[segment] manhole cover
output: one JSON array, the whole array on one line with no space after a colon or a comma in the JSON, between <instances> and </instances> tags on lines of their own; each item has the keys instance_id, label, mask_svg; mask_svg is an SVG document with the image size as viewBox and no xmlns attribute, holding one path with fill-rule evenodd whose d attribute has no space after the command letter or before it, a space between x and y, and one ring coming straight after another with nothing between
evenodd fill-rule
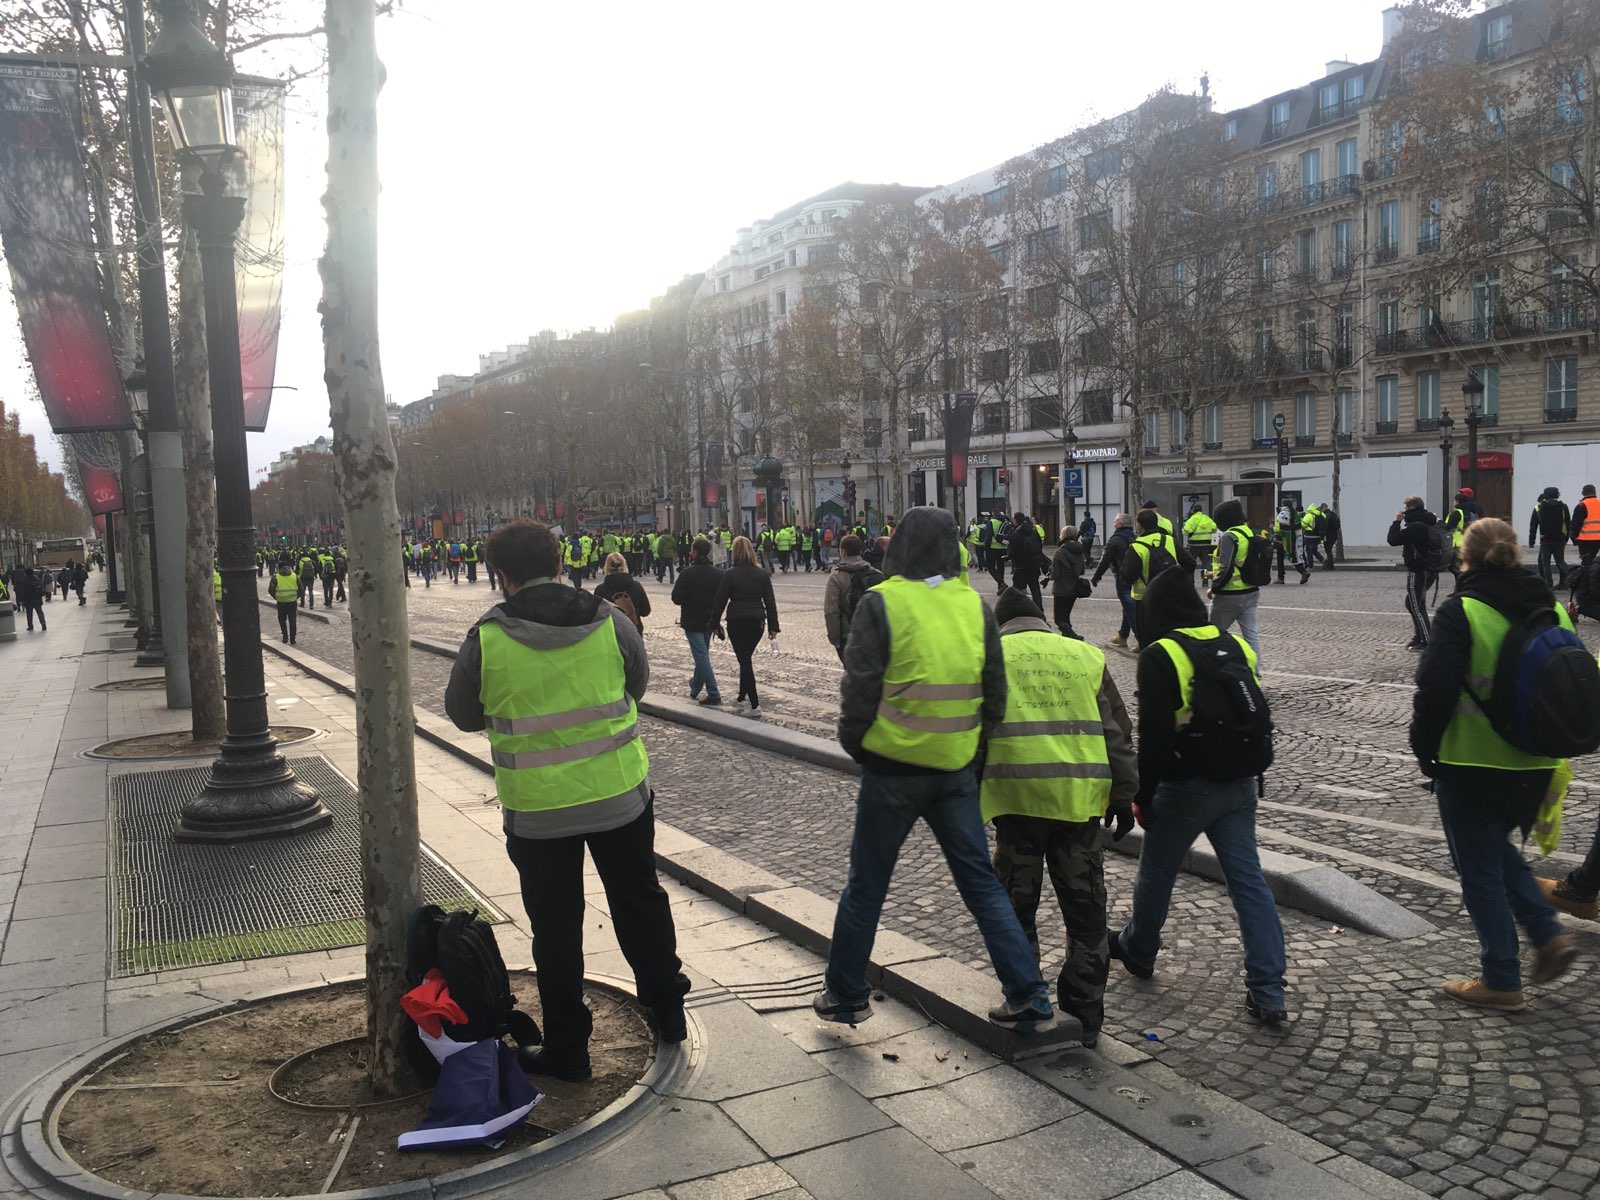
<instances>
[{"instance_id":1,"label":"manhole cover","mask_svg":"<svg viewBox=\"0 0 1600 1200\"><path fill-rule=\"evenodd\" d=\"M219 741L194 741L188 731L181 730L117 740L99 745L83 753L86 757L108 759L155 759L181 757L215 757L219 751ZM280 746L297 744L315 737L320 731L310 727L284 725L270 727ZM157 678L151 683L162 684L164 680Z\"/></svg>"},{"instance_id":2,"label":"manhole cover","mask_svg":"<svg viewBox=\"0 0 1600 1200\"><path fill-rule=\"evenodd\" d=\"M289 837L237 844L179 843L172 839L184 803L202 790L209 768L196 767L121 774L111 777L113 870L112 893L114 974L124 976L175 968L358 945L365 940L359 862L359 797L354 787L321 756L290 758L296 776L317 789L335 818L330 826ZM423 845L421 876L423 899L448 909L475 908L489 921L503 921L505 917Z\"/></svg>"},{"instance_id":3,"label":"manhole cover","mask_svg":"<svg viewBox=\"0 0 1600 1200\"><path fill-rule=\"evenodd\" d=\"M93 686L94 691L111 691L142 690L165 687L165 679L157 676L113 681Z\"/></svg>"}]
</instances>

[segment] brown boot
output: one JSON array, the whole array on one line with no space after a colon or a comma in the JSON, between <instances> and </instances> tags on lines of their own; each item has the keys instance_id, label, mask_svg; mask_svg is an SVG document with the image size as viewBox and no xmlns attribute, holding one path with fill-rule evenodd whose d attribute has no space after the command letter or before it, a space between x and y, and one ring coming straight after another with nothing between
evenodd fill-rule
<instances>
[{"instance_id":1,"label":"brown boot","mask_svg":"<svg viewBox=\"0 0 1600 1200\"><path fill-rule=\"evenodd\" d=\"M1535 949L1533 966L1530 975L1530 982L1537 985L1552 982L1566 973L1578 956L1577 949L1566 935L1558 935Z\"/></svg>"},{"instance_id":2,"label":"brown boot","mask_svg":"<svg viewBox=\"0 0 1600 1200\"><path fill-rule=\"evenodd\" d=\"M1512 991L1492 989L1485 986L1479 977L1466 981L1447 981L1441 987L1445 994L1466 1004L1507 1012L1517 1012L1526 1009L1525 995L1521 990Z\"/></svg>"},{"instance_id":3,"label":"brown boot","mask_svg":"<svg viewBox=\"0 0 1600 1200\"><path fill-rule=\"evenodd\" d=\"M1591 897L1585 898L1572 889L1568 879L1558 880L1535 878L1544 893L1546 901L1559 910L1581 919L1590 920L1600 919L1600 898Z\"/></svg>"}]
</instances>

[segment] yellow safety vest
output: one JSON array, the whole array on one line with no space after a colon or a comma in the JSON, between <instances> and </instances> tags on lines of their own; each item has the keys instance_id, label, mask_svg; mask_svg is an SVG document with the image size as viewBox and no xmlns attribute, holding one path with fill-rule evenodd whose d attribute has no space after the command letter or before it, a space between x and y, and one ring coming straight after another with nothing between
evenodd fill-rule
<instances>
[{"instance_id":1,"label":"yellow safety vest","mask_svg":"<svg viewBox=\"0 0 1600 1200\"><path fill-rule=\"evenodd\" d=\"M1225 593L1254 590L1257 586L1247 582L1243 576L1244 563L1251 541L1255 535L1248 525L1240 525L1224 531L1224 536L1232 535L1238 542L1234 553L1233 572L1228 581L1221 590Z\"/></svg>"},{"instance_id":2,"label":"yellow safety vest","mask_svg":"<svg viewBox=\"0 0 1600 1200\"><path fill-rule=\"evenodd\" d=\"M1203 513L1196 513L1187 520L1184 526L1184 532L1192 544L1208 544L1212 542L1218 529L1216 522L1210 517Z\"/></svg>"},{"instance_id":3,"label":"yellow safety vest","mask_svg":"<svg viewBox=\"0 0 1600 1200\"><path fill-rule=\"evenodd\" d=\"M1175 728L1183 728L1191 716L1195 671L1193 663L1183 646L1170 637L1154 641L1153 646L1164 651L1173 663L1180 687L1180 706L1176 715ZM1172 632L1199 641L1213 640L1223 635L1214 625L1172 630ZM1229 634L1242 649L1252 673L1260 684L1256 653L1243 638Z\"/></svg>"},{"instance_id":4,"label":"yellow safety vest","mask_svg":"<svg viewBox=\"0 0 1600 1200\"><path fill-rule=\"evenodd\" d=\"M1486 715L1463 689L1458 698L1454 714L1444 733L1439 750L1439 762L1453 765L1524 771L1553 769L1561 763L1560 759L1532 755L1516 748L1499 736ZM1471 644L1467 682L1486 703L1490 700L1500 649L1510 626L1510 620L1490 605L1471 597L1462 597L1462 608L1469 625ZM1570 617L1561 605L1557 603L1555 610L1561 627L1573 629Z\"/></svg>"},{"instance_id":5,"label":"yellow safety vest","mask_svg":"<svg viewBox=\"0 0 1600 1200\"><path fill-rule=\"evenodd\" d=\"M1145 534L1135 539L1129 547L1139 559L1141 564L1140 577L1130 586L1130 593L1133 599L1137 600L1141 597L1150 580L1150 552L1155 548L1165 545L1175 562L1177 558L1175 541L1169 529L1165 530L1159 528L1154 532Z\"/></svg>"},{"instance_id":6,"label":"yellow safety vest","mask_svg":"<svg viewBox=\"0 0 1600 1200\"><path fill-rule=\"evenodd\" d=\"M638 733L636 707L626 690L623 663L612 619L604 615L580 641L564 647L536 650L516 640L498 621L489 618L478 627L482 662L480 689L499 799L506 808L518 811L547 811L591 803L628 793L645 781L649 757Z\"/></svg>"},{"instance_id":7,"label":"yellow safety vest","mask_svg":"<svg viewBox=\"0 0 1600 1200\"><path fill-rule=\"evenodd\" d=\"M876 717L863 740L865 750L896 761L953 772L970 765L976 754L981 724L982 678L985 656L985 625L980 595L960 579L944 579L934 588L921 581L893 576L871 589L882 596L892 643Z\"/></svg>"},{"instance_id":8,"label":"yellow safety vest","mask_svg":"<svg viewBox=\"0 0 1600 1200\"><path fill-rule=\"evenodd\" d=\"M277 571L269 582L269 593L275 601L281 603L295 601L298 597L298 577L293 572Z\"/></svg>"},{"instance_id":9,"label":"yellow safety vest","mask_svg":"<svg viewBox=\"0 0 1600 1200\"><path fill-rule=\"evenodd\" d=\"M214 570L213 579L214 601L219 602L223 599L223 581L220 570Z\"/></svg>"},{"instance_id":10,"label":"yellow safety vest","mask_svg":"<svg viewBox=\"0 0 1600 1200\"><path fill-rule=\"evenodd\" d=\"M1013 814L1082 823L1105 816L1113 779L1097 700L1106 665L1102 651L1046 630L1028 630L1002 635L1001 642L1007 667L1008 689L1005 717L988 742L980 795L983 820Z\"/></svg>"}]
</instances>

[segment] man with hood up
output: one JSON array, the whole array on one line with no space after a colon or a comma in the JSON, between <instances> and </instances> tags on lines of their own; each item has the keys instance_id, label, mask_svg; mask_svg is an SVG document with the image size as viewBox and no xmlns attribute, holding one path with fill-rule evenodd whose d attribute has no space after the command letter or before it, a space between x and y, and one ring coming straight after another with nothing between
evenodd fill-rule
<instances>
[{"instance_id":1,"label":"man with hood up","mask_svg":"<svg viewBox=\"0 0 1600 1200\"><path fill-rule=\"evenodd\" d=\"M1214 516L1217 532L1215 573L1206 597L1212 600L1211 622L1224 633L1237 621L1242 635L1260 659L1260 640L1258 626L1259 588L1245 579L1243 569L1249 546L1255 534L1246 521L1243 505L1237 500L1230 499L1217 506Z\"/></svg>"},{"instance_id":2,"label":"man with hood up","mask_svg":"<svg viewBox=\"0 0 1600 1200\"><path fill-rule=\"evenodd\" d=\"M1104 1020L1104 989L1108 971L1107 910L1100 825L1115 826L1117 841L1131 829L1138 778L1128 717L1100 650L1079 640L1058 636L1020 589L1006 589L995 604L1008 676L1006 715L987 743L980 797L983 815L996 829L995 869L1037 954L1036 915L1047 868L1068 934L1068 951L1057 982L1057 1005L1081 1021L1084 1045L1095 1046Z\"/></svg>"},{"instance_id":3,"label":"man with hood up","mask_svg":"<svg viewBox=\"0 0 1600 1200\"><path fill-rule=\"evenodd\" d=\"M999 727L1006 713L1006 668L997 625L989 607L961 577L958 529L951 513L923 505L908 510L892 538L883 564L887 577L858 601L851 621L839 717L840 745L862 766L848 876L835 918L823 990L812 1003L823 1020L854 1024L872 1015L866 970L887 889L900 848L919 817L927 822L937 839L965 904L978 923L1006 1000L989 1013L990 1021L1024 1034L1042 1031L1054 1025L1055 1013L1036 956L991 865L980 809L975 765L981 736Z\"/></svg>"},{"instance_id":4,"label":"man with hood up","mask_svg":"<svg viewBox=\"0 0 1600 1200\"><path fill-rule=\"evenodd\" d=\"M1213 846L1237 915L1244 952L1247 1013L1264 1024L1279 1025L1287 1019L1284 997L1286 964L1283 931L1272 894L1261 872L1256 835L1256 813L1261 773L1270 762L1270 739L1250 745L1231 738L1224 730L1200 739L1185 731L1195 716L1196 680L1201 669L1214 669L1195 656L1206 654L1246 663L1252 677L1256 672L1255 655L1246 642L1207 623L1207 613L1188 572L1168 568L1151 582L1138 604L1137 623L1142 646L1136 676L1139 701L1138 771L1139 787L1136 811L1146 831L1134 887L1132 916L1120 933L1110 937L1109 952L1135 977L1152 978L1176 878L1193 843L1204 834ZM1257 682L1254 704L1264 705Z\"/></svg>"},{"instance_id":5,"label":"man with hood up","mask_svg":"<svg viewBox=\"0 0 1600 1200\"><path fill-rule=\"evenodd\" d=\"M1428 591L1433 581L1427 560L1430 527L1438 524L1436 516L1426 509L1421 497L1413 496L1406 498L1402 512L1398 513L1387 535L1388 545L1403 547L1403 561L1407 571L1406 607L1413 620L1414 636L1407 649L1420 651L1427 645L1430 635L1430 620Z\"/></svg>"}]
</instances>

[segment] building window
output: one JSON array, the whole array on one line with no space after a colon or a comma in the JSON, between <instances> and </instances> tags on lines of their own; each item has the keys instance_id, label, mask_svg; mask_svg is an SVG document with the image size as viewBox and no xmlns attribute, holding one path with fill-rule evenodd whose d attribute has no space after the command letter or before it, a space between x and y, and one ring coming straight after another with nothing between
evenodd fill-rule
<instances>
[{"instance_id":1,"label":"building window","mask_svg":"<svg viewBox=\"0 0 1600 1200\"><path fill-rule=\"evenodd\" d=\"M1364 92L1364 78L1358 74L1347 78L1343 81L1343 99L1345 115L1349 115L1359 105Z\"/></svg>"},{"instance_id":2,"label":"building window","mask_svg":"<svg viewBox=\"0 0 1600 1200\"><path fill-rule=\"evenodd\" d=\"M1471 334L1474 340L1487 340L1493 337L1499 317L1501 284L1498 271L1488 271L1474 276L1472 291L1472 325Z\"/></svg>"},{"instance_id":3,"label":"building window","mask_svg":"<svg viewBox=\"0 0 1600 1200\"><path fill-rule=\"evenodd\" d=\"M1068 167L1064 164L1057 164L1035 177L1034 184L1035 194L1041 197L1056 195L1066 190L1068 179Z\"/></svg>"},{"instance_id":4,"label":"building window","mask_svg":"<svg viewBox=\"0 0 1600 1200\"><path fill-rule=\"evenodd\" d=\"M985 212L992 215L1008 212L1008 188L1005 184L984 194L983 200Z\"/></svg>"},{"instance_id":5,"label":"building window","mask_svg":"<svg viewBox=\"0 0 1600 1200\"><path fill-rule=\"evenodd\" d=\"M1238 122L1236 118L1228 118L1224 123L1223 140L1226 142L1231 142L1237 140L1238 134Z\"/></svg>"},{"instance_id":6,"label":"building window","mask_svg":"<svg viewBox=\"0 0 1600 1200\"><path fill-rule=\"evenodd\" d=\"M1032 430L1050 430L1063 426L1062 410L1059 396L1055 394L1032 396L1028 401L1028 427Z\"/></svg>"},{"instance_id":7,"label":"building window","mask_svg":"<svg viewBox=\"0 0 1600 1200\"><path fill-rule=\"evenodd\" d=\"M979 362L979 381L992 383L1007 379L1009 375L1009 351L1004 349L981 351Z\"/></svg>"},{"instance_id":8,"label":"building window","mask_svg":"<svg viewBox=\"0 0 1600 1200\"><path fill-rule=\"evenodd\" d=\"M878 416L868 416L863 419L863 444L865 448L872 449L882 448L882 418Z\"/></svg>"},{"instance_id":9,"label":"building window","mask_svg":"<svg viewBox=\"0 0 1600 1200\"><path fill-rule=\"evenodd\" d=\"M1484 60L1491 63L1500 61L1506 56L1509 46L1512 23L1511 16L1497 16L1487 22Z\"/></svg>"},{"instance_id":10,"label":"building window","mask_svg":"<svg viewBox=\"0 0 1600 1200\"><path fill-rule=\"evenodd\" d=\"M1441 339L1444 332L1442 322L1442 283L1437 278L1422 283L1419 287L1418 300L1418 328L1421 341L1425 344L1433 344Z\"/></svg>"},{"instance_id":11,"label":"building window","mask_svg":"<svg viewBox=\"0 0 1600 1200\"><path fill-rule=\"evenodd\" d=\"M807 263L832 263L838 261L838 246L830 243L810 246L807 251Z\"/></svg>"},{"instance_id":12,"label":"building window","mask_svg":"<svg viewBox=\"0 0 1600 1200\"><path fill-rule=\"evenodd\" d=\"M1437 428L1440 412L1440 373L1436 371L1424 371L1418 373L1416 380L1417 423L1419 430L1427 430Z\"/></svg>"},{"instance_id":13,"label":"building window","mask_svg":"<svg viewBox=\"0 0 1600 1200\"><path fill-rule=\"evenodd\" d=\"M1081 250L1093 249L1105 242L1111 233L1112 221L1109 209L1099 212L1086 215L1078 219L1079 243Z\"/></svg>"},{"instance_id":14,"label":"building window","mask_svg":"<svg viewBox=\"0 0 1600 1200\"><path fill-rule=\"evenodd\" d=\"M1260 375L1271 373L1276 369L1276 347L1274 337L1274 327L1272 319L1262 319L1255 322L1253 334L1253 365L1255 374Z\"/></svg>"},{"instance_id":15,"label":"building window","mask_svg":"<svg viewBox=\"0 0 1600 1200\"><path fill-rule=\"evenodd\" d=\"M1283 138L1287 133L1290 115L1290 100L1284 99L1274 103L1270 111L1270 117L1265 140L1270 141Z\"/></svg>"},{"instance_id":16,"label":"building window","mask_svg":"<svg viewBox=\"0 0 1600 1200\"><path fill-rule=\"evenodd\" d=\"M1119 173L1123 167L1119 149L1109 147L1086 154L1084 161L1085 174L1088 184L1094 184Z\"/></svg>"},{"instance_id":17,"label":"building window","mask_svg":"<svg viewBox=\"0 0 1600 1200\"><path fill-rule=\"evenodd\" d=\"M1315 229L1299 231L1296 236L1296 269L1297 277L1300 282L1314 282L1317 274L1317 238Z\"/></svg>"},{"instance_id":18,"label":"building window","mask_svg":"<svg viewBox=\"0 0 1600 1200\"><path fill-rule=\"evenodd\" d=\"M731 275L724 275L719 278L718 285L719 292L727 292L731 290Z\"/></svg>"},{"instance_id":19,"label":"building window","mask_svg":"<svg viewBox=\"0 0 1600 1200\"><path fill-rule=\"evenodd\" d=\"M1086 389L1080 393L1078 402L1079 414L1079 424L1088 426L1112 424L1113 418L1113 402L1111 389Z\"/></svg>"},{"instance_id":20,"label":"building window","mask_svg":"<svg viewBox=\"0 0 1600 1200\"><path fill-rule=\"evenodd\" d=\"M1400 331L1400 307L1398 299L1388 292L1379 295L1377 315L1378 337L1392 337Z\"/></svg>"},{"instance_id":21,"label":"building window","mask_svg":"<svg viewBox=\"0 0 1600 1200\"><path fill-rule=\"evenodd\" d=\"M1005 242L989 245L987 249L990 259L997 264L1002 273L1007 269L1008 261L1008 249Z\"/></svg>"},{"instance_id":22,"label":"building window","mask_svg":"<svg viewBox=\"0 0 1600 1200\"><path fill-rule=\"evenodd\" d=\"M1052 226L1045 229L1028 233L1026 240L1026 251L1027 261L1031 263L1052 257L1058 252L1060 243L1060 226Z\"/></svg>"},{"instance_id":23,"label":"building window","mask_svg":"<svg viewBox=\"0 0 1600 1200\"><path fill-rule=\"evenodd\" d=\"M1270 250L1257 251L1255 269L1255 282L1257 287L1269 287L1274 283L1275 269L1275 253Z\"/></svg>"},{"instance_id":24,"label":"building window","mask_svg":"<svg viewBox=\"0 0 1600 1200\"><path fill-rule=\"evenodd\" d=\"M792 268L798 266L798 251L795 249L790 249L787 253L787 265Z\"/></svg>"},{"instance_id":25,"label":"building window","mask_svg":"<svg viewBox=\"0 0 1600 1200\"><path fill-rule=\"evenodd\" d=\"M988 403L980 406L980 434L987 435L995 435L1004 432L1006 428L1006 406L1001 403Z\"/></svg>"},{"instance_id":26,"label":"building window","mask_svg":"<svg viewBox=\"0 0 1600 1200\"><path fill-rule=\"evenodd\" d=\"M1319 202L1322 198L1321 151L1313 149L1300 154L1300 166L1302 193L1302 203L1307 205Z\"/></svg>"},{"instance_id":27,"label":"building window","mask_svg":"<svg viewBox=\"0 0 1600 1200\"><path fill-rule=\"evenodd\" d=\"M779 290L774 293L774 306L776 314L781 317L788 314L786 290Z\"/></svg>"},{"instance_id":28,"label":"building window","mask_svg":"<svg viewBox=\"0 0 1600 1200\"><path fill-rule=\"evenodd\" d=\"M1060 368L1060 346L1053 340L1031 342L1027 347L1029 372L1033 374L1053 372Z\"/></svg>"},{"instance_id":29,"label":"building window","mask_svg":"<svg viewBox=\"0 0 1600 1200\"><path fill-rule=\"evenodd\" d=\"M1438 252L1441 246L1443 202L1441 198L1434 198L1428 202L1419 213L1417 248L1419 254Z\"/></svg>"},{"instance_id":30,"label":"building window","mask_svg":"<svg viewBox=\"0 0 1600 1200\"><path fill-rule=\"evenodd\" d=\"M1346 388L1337 391L1334 398L1334 433L1338 441L1348 441L1353 435L1354 391Z\"/></svg>"},{"instance_id":31,"label":"building window","mask_svg":"<svg viewBox=\"0 0 1600 1200\"><path fill-rule=\"evenodd\" d=\"M1398 427L1398 375L1379 376L1376 381L1376 411L1377 433L1395 433Z\"/></svg>"},{"instance_id":32,"label":"building window","mask_svg":"<svg viewBox=\"0 0 1600 1200\"><path fill-rule=\"evenodd\" d=\"M1379 206L1379 230L1377 256L1379 262L1391 262L1398 256L1400 232L1400 201L1386 201Z\"/></svg>"},{"instance_id":33,"label":"building window","mask_svg":"<svg viewBox=\"0 0 1600 1200\"><path fill-rule=\"evenodd\" d=\"M1171 278L1169 299L1175 307L1186 307L1188 293L1186 263L1180 260L1172 265L1170 274Z\"/></svg>"},{"instance_id":34,"label":"building window","mask_svg":"<svg viewBox=\"0 0 1600 1200\"><path fill-rule=\"evenodd\" d=\"M1577 224L1580 218L1579 207L1584 197L1584 190L1580 180L1576 157L1569 155L1551 164L1549 171L1551 183L1551 192L1546 219L1547 228L1551 230L1563 229Z\"/></svg>"},{"instance_id":35,"label":"building window","mask_svg":"<svg viewBox=\"0 0 1600 1200\"><path fill-rule=\"evenodd\" d=\"M927 439L927 414L921 410L911 413L911 424L909 430L910 440L914 442L922 441Z\"/></svg>"},{"instance_id":36,"label":"building window","mask_svg":"<svg viewBox=\"0 0 1600 1200\"><path fill-rule=\"evenodd\" d=\"M1103 304L1111 300L1111 285L1109 279L1103 275L1094 275L1085 280L1082 289L1086 305L1094 306Z\"/></svg>"},{"instance_id":37,"label":"building window","mask_svg":"<svg viewBox=\"0 0 1600 1200\"><path fill-rule=\"evenodd\" d=\"M1318 116L1319 122L1327 122L1337 119L1340 115L1340 87L1338 83L1329 83L1322 86L1319 91L1319 99Z\"/></svg>"},{"instance_id":38,"label":"building window","mask_svg":"<svg viewBox=\"0 0 1600 1200\"><path fill-rule=\"evenodd\" d=\"M1549 268L1550 281L1547 287L1547 303L1546 326L1551 331L1574 330L1582 325L1582 315L1579 303L1579 293L1575 280L1575 266L1570 260L1559 258L1551 261Z\"/></svg>"},{"instance_id":39,"label":"building window","mask_svg":"<svg viewBox=\"0 0 1600 1200\"><path fill-rule=\"evenodd\" d=\"M1203 435L1204 449L1209 451L1222 449L1223 431L1222 408L1220 404L1215 402L1205 406L1203 421Z\"/></svg>"},{"instance_id":40,"label":"building window","mask_svg":"<svg viewBox=\"0 0 1600 1200\"><path fill-rule=\"evenodd\" d=\"M1586 98L1586 66L1579 62L1561 83L1557 92L1554 108L1555 125L1559 128L1569 128L1582 122L1582 107Z\"/></svg>"},{"instance_id":41,"label":"building window","mask_svg":"<svg viewBox=\"0 0 1600 1200\"><path fill-rule=\"evenodd\" d=\"M1481 417L1484 424L1498 425L1500 371L1499 364L1487 364L1474 367L1476 374L1484 389L1481 399Z\"/></svg>"},{"instance_id":42,"label":"building window","mask_svg":"<svg viewBox=\"0 0 1600 1200\"><path fill-rule=\"evenodd\" d=\"M1086 332L1079 335L1078 342L1078 357L1080 365L1087 367L1101 367L1110 365L1111 353L1109 340L1105 333L1097 332Z\"/></svg>"},{"instance_id":43,"label":"building window","mask_svg":"<svg viewBox=\"0 0 1600 1200\"><path fill-rule=\"evenodd\" d=\"M1354 360L1355 312L1353 303L1345 303L1338 306L1334 315L1333 354L1334 358L1333 366L1336 370L1350 367Z\"/></svg>"},{"instance_id":44,"label":"building window","mask_svg":"<svg viewBox=\"0 0 1600 1200\"><path fill-rule=\"evenodd\" d=\"M1185 412L1175 406L1170 412L1169 423L1169 433L1171 449L1176 452L1185 448L1187 441L1188 422Z\"/></svg>"},{"instance_id":45,"label":"building window","mask_svg":"<svg viewBox=\"0 0 1600 1200\"><path fill-rule=\"evenodd\" d=\"M1577 359L1574 355L1547 359L1545 409L1545 421L1563 421L1575 419L1577 410Z\"/></svg>"},{"instance_id":46,"label":"building window","mask_svg":"<svg viewBox=\"0 0 1600 1200\"><path fill-rule=\"evenodd\" d=\"M1052 285L1037 285L1026 290L1026 301L1030 315L1036 318L1053 318L1057 311L1057 297Z\"/></svg>"},{"instance_id":47,"label":"building window","mask_svg":"<svg viewBox=\"0 0 1600 1200\"><path fill-rule=\"evenodd\" d=\"M1271 408L1271 400L1264 398L1258 398L1252 402L1252 437L1258 441L1276 436Z\"/></svg>"},{"instance_id":48,"label":"building window","mask_svg":"<svg viewBox=\"0 0 1600 1200\"><path fill-rule=\"evenodd\" d=\"M1274 210L1277 198L1278 166L1277 162L1269 162L1257 166L1257 187L1258 209L1263 212Z\"/></svg>"},{"instance_id":49,"label":"building window","mask_svg":"<svg viewBox=\"0 0 1600 1200\"><path fill-rule=\"evenodd\" d=\"M1297 445L1314 445L1317 426L1317 395L1313 392L1303 392L1296 395L1295 406L1295 430Z\"/></svg>"},{"instance_id":50,"label":"building window","mask_svg":"<svg viewBox=\"0 0 1600 1200\"><path fill-rule=\"evenodd\" d=\"M1146 412L1144 422L1144 446L1147 453L1159 453L1161 444L1159 410L1152 408Z\"/></svg>"},{"instance_id":51,"label":"building window","mask_svg":"<svg viewBox=\"0 0 1600 1200\"><path fill-rule=\"evenodd\" d=\"M1316 314L1309 310L1303 310L1296 314L1296 367L1302 373L1322 370L1321 354L1318 344L1318 323Z\"/></svg>"},{"instance_id":52,"label":"building window","mask_svg":"<svg viewBox=\"0 0 1600 1200\"><path fill-rule=\"evenodd\" d=\"M1334 223L1333 273L1336 279L1348 278L1354 267L1354 244L1353 221L1347 219Z\"/></svg>"},{"instance_id":53,"label":"building window","mask_svg":"<svg viewBox=\"0 0 1600 1200\"><path fill-rule=\"evenodd\" d=\"M1336 144L1336 154L1338 174L1343 179L1354 179L1359 173L1359 148L1357 138L1343 139Z\"/></svg>"}]
</instances>

